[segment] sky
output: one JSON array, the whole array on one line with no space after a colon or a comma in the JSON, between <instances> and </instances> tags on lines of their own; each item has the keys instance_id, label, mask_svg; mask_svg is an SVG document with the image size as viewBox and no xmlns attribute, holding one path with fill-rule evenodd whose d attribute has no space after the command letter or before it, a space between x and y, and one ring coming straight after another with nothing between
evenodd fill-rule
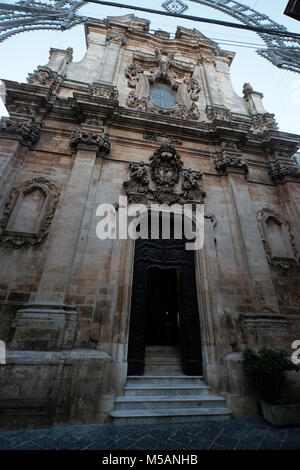
<instances>
[{"instance_id":1,"label":"sky","mask_svg":"<svg viewBox=\"0 0 300 470\"><path fill-rule=\"evenodd\" d=\"M133 13L137 16L151 20L151 30L161 29L174 34L178 25L188 28L196 28L208 37L219 43L221 48L236 52L236 56L231 67L231 77L234 89L241 96L243 84L248 81L255 90L264 94L264 105L267 111L274 114L281 131L300 134L300 74L279 69L258 55L255 51L256 45L264 44L257 34L253 32L234 29L221 26L168 17L125 9L92 4L87 4L77 12L81 15L104 20L108 16L119 16ZM0 78L26 83L26 77L40 65L45 65L48 61L50 47L63 49L73 47L73 60L78 61L82 59L85 53L86 46L83 24L70 30L65 32L55 31L39 31L22 33L0 43ZM239 0L243 3L265 14L278 23L283 25L293 32L300 33L300 22L283 15L288 0ZM235 22L235 19L214 9L197 4L189 0L183 0L189 7L186 14ZM149 5L149 0L118 0L118 3L130 4L154 9L162 10L163 0L152 0ZM0 99L0 115L8 115ZM248 43L240 45L233 42L229 45L221 43L232 41Z\"/></svg>"}]
</instances>

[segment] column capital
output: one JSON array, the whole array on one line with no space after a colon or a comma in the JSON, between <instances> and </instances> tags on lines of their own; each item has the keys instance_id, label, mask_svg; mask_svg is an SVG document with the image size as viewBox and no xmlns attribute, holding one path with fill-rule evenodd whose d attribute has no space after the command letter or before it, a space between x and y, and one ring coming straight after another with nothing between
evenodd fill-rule
<instances>
[{"instance_id":1,"label":"column capital","mask_svg":"<svg viewBox=\"0 0 300 470\"><path fill-rule=\"evenodd\" d=\"M109 154L111 150L111 146L110 135L103 130L105 129L101 128L85 124L78 128L73 131L71 135L70 144L73 153L75 153L79 147L83 149L91 150L95 150L98 156L104 156Z\"/></svg>"},{"instance_id":2,"label":"column capital","mask_svg":"<svg viewBox=\"0 0 300 470\"><path fill-rule=\"evenodd\" d=\"M38 141L40 137L40 133L41 129L44 125L43 121L38 121L33 118L31 119L20 119L7 117L3 117L0 121L0 137L18 139L22 145L33 145Z\"/></svg>"},{"instance_id":3,"label":"column capital","mask_svg":"<svg viewBox=\"0 0 300 470\"><path fill-rule=\"evenodd\" d=\"M224 144L224 147L221 153L217 154L214 160L214 164L217 171L221 174L227 175L230 172L239 173L247 175L249 170L248 165L247 159L242 155L240 151L235 144L229 142Z\"/></svg>"}]
</instances>

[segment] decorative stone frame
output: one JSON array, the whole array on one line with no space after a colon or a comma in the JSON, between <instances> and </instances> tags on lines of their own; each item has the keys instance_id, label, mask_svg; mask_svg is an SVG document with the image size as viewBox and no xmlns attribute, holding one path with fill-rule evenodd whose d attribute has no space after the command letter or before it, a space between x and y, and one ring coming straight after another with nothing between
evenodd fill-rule
<instances>
[{"instance_id":1,"label":"decorative stone frame","mask_svg":"<svg viewBox=\"0 0 300 470\"><path fill-rule=\"evenodd\" d=\"M11 192L9 201L6 205L0 225L1 232L0 235L0 242L4 243L16 248L26 245L36 245L42 243L49 230L55 211L59 197L59 193L55 184L49 180L43 177L38 177L31 180L25 181L21 186L13 188ZM35 190L40 191L44 197L43 207L40 213L39 219L34 232L29 232L15 231L10 229L10 225L18 215L24 196Z\"/></svg>"},{"instance_id":2,"label":"decorative stone frame","mask_svg":"<svg viewBox=\"0 0 300 470\"><path fill-rule=\"evenodd\" d=\"M296 248L293 233L292 235L290 224L282 218L280 214L270 208L265 208L258 212L257 217L258 223L262 238L263 243L266 253L267 258L269 263L275 266L279 266L284 269L288 269L292 267L297 265L299 261L299 255ZM270 218L281 227L282 233L282 239L288 256L284 257L279 257L274 254L272 246L269 239L267 223Z\"/></svg>"},{"instance_id":3,"label":"decorative stone frame","mask_svg":"<svg viewBox=\"0 0 300 470\"><path fill-rule=\"evenodd\" d=\"M117 299L121 299L120 308L114 324L112 328L113 333L113 337L117 339L116 343L113 339L112 372L111 381L112 389L118 394L122 394L127 378L127 370L128 364L127 360L128 352L129 331L131 307L131 298L133 283L134 260L135 254L135 241L129 238L123 241L121 247L117 244L113 250L113 256L115 251L115 256L120 259L121 263L125 268L120 270L117 282L118 286L116 294ZM222 368L220 353L217 346L215 329L214 324L214 313L217 307L215 303L214 287L208 261L208 254L206 246L201 250L195 251L195 270L200 327L203 367L203 374L206 381L209 385L217 388L220 386L219 369ZM212 213L204 217L210 221L206 225L207 237L213 242L214 236L214 227L216 220ZM149 205L146 205L147 209L161 212L162 209L155 209ZM132 215L128 220L128 225L136 218ZM177 211L172 211L175 217ZM196 223L193 218L192 223ZM186 214L186 217L192 217Z\"/></svg>"},{"instance_id":4,"label":"decorative stone frame","mask_svg":"<svg viewBox=\"0 0 300 470\"><path fill-rule=\"evenodd\" d=\"M194 66L190 66L180 63L174 59L174 54L162 49L156 49L155 56L149 57L145 57L134 54L133 61L127 68L125 72L128 82L128 87L132 89L127 98L126 106L142 111L158 115L160 114L180 119L191 120L199 120L200 114L198 107L195 103L199 100L199 95L201 88L198 82L193 76ZM150 86L160 82L168 85L177 92L177 104L174 108L168 109L162 108L154 103L150 97Z\"/></svg>"}]
</instances>

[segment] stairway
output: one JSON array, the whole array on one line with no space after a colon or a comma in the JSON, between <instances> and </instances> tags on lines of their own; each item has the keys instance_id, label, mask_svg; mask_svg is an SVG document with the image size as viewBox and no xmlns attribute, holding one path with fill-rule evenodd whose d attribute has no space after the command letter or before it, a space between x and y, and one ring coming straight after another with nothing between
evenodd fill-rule
<instances>
[{"instance_id":1,"label":"stairway","mask_svg":"<svg viewBox=\"0 0 300 470\"><path fill-rule=\"evenodd\" d=\"M183 376L180 354L178 349L174 347L160 347L154 346L146 348L145 363L145 376L128 376L124 396L116 398L114 411L110 412L114 424L118 425L127 424L152 424L196 422L207 420L219 420L230 419L232 413L226 408L224 398L210 394L210 389L203 381L203 376Z\"/></svg>"}]
</instances>

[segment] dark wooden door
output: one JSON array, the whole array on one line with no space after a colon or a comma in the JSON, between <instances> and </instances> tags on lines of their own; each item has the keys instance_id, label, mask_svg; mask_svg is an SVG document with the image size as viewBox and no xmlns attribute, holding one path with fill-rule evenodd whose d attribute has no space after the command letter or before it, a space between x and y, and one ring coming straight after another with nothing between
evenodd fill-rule
<instances>
[{"instance_id":1,"label":"dark wooden door","mask_svg":"<svg viewBox=\"0 0 300 470\"><path fill-rule=\"evenodd\" d=\"M146 332L146 312L148 273L150 268L154 267L166 269L175 269L180 272L179 291L181 300L180 317L180 334L183 359L183 372L187 375L202 375L202 362L200 329L196 289L194 252L185 250L185 239L177 240L173 239L165 240L145 240L139 239L136 241L131 308L128 353L128 375L144 375L144 363Z\"/></svg>"}]
</instances>

